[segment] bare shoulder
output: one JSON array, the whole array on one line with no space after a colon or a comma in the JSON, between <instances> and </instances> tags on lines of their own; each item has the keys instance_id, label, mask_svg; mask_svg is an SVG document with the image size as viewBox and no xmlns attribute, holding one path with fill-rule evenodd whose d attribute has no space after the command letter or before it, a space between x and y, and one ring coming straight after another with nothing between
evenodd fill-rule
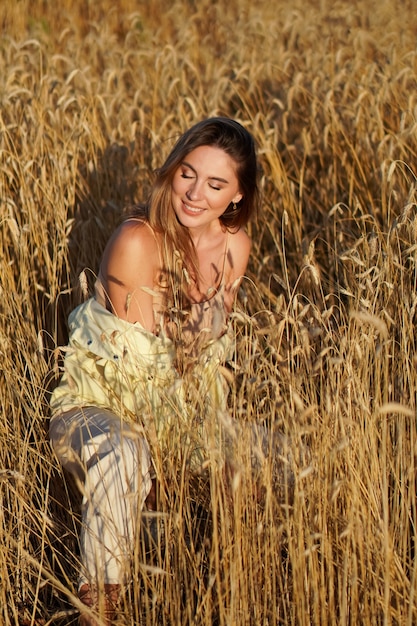
<instances>
[{"instance_id":1,"label":"bare shoulder","mask_svg":"<svg viewBox=\"0 0 417 626\"><path fill-rule=\"evenodd\" d=\"M114 233L109 242L109 247L118 246L122 248L126 246L133 247L133 251L152 248L157 249L157 241L155 233L147 223L141 220L135 219L130 219L123 222Z\"/></svg>"},{"instance_id":2,"label":"bare shoulder","mask_svg":"<svg viewBox=\"0 0 417 626\"><path fill-rule=\"evenodd\" d=\"M230 270L230 278L231 282L243 276L246 270L251 247L251 239L243 229L241 229L234 233L230 233L228 243L228 257L227 259Z\"/></svg>"},{"instance_id":3,"label":"bare shoulder","mask_svg":"<svg viewBox=\"0 0 417 626\"><path fill-rule=\"evenodd\" d=\"M148 267L151 260L158 257L158 246L155 234L148 224L139 220L127 220L121 224L110 239L107 245L103 256L102 265L102 269L115 264L122 269L124 266L126 274L131 270L137 271L139 265L146 260Z\"/></svg>"},{"instance_id":4,"label":"bare shoulder","mask_svg":"<svg viewBox=\"0 0 417 626\"><path fill-rule=\"evenodd\" d=\"M228 248L232 253L237 252L244 255L245 254L249 255L251 247L251 239L243 228L234 233L230 233L229 236Z\"/></svg>"},{"instance_id":5,"label":"bare shoulder","mask_svg":"<svg viewBox=\"0 0 417 626\"><path fill-rule=\"evenodd\" d=\"M228 310L230 311L238 290L239 285L245 274L247 267L251 246L251 239L243 229L229 235L227 258L227 269L225 279L225 303Z\"/></svg>"}]
</instances>

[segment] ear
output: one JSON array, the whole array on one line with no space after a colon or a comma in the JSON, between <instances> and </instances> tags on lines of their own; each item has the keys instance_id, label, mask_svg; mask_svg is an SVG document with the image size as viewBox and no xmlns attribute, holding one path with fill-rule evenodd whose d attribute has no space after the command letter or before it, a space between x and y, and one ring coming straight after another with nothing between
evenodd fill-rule
<instances>
[{"instance_id":1,"label":"ear","mask_svg":"<svg viewBox=\"0 0 417 626\"><path fill-rule=\"evenodd\" d=\"M232 200L233 203L237 203L243 198L243 194L239 192L238 192Z\"/></svg>"}]
</instances>

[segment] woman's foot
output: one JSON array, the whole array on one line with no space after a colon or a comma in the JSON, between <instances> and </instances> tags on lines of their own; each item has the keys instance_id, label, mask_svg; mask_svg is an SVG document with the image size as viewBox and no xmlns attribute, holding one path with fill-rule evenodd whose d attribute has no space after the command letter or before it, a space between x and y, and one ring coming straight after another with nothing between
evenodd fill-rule
<instances>
[{"instance_id":1,"label":"woman's foot","mask_svg":"<svg viewBox=\"0 0 417 626\"><path fill-rule=\"evenodd\" d=\"M120 596L120 584L104 584L104 593L103 614L99 613L99 595L96 587L84 583L79 590L78 596L83 604L99 614L104 619L97 621L90 613L81 613L79 620L79 626L101 626L104 624L110 626L116 614L118 604Z\"/></svg>"}]
</instances>

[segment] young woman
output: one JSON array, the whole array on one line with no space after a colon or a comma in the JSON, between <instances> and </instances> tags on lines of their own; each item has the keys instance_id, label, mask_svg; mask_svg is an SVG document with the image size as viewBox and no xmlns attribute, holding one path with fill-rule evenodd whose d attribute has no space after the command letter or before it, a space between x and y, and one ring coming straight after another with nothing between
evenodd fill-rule
<instances>
[{"instance_id":1,"label":"young woman","mask_svg":"<svg viewBox=\"0 0 417 626\"><path fill-rule=\"evenodd\" d=\"M204 447L200 444L220 428L215 419L225 410L226 390L220 366L227 359L230 343L227 320L248 262L250 240L244 228L256 208L258 199L256 154L253 138L238 122L217 116L198 123L180 137L163 166L157 171L152 193L146 206L135 209L114 233L104 251L94 296L75 309L69 317L70 337L65 353L63 376L51 399L52 415L50 425L51 442L63 465L79 478L83 496L79 598L85 606L101 611L109 624L114 616L121 588L128 574L138 517L151 490L153 473L152 460L155 442L163 454L177 432L186 434L188 463L191 468L204 460ZM97 624L90 609L80 616L82 626Z\"/></svg>"}]
</instances>

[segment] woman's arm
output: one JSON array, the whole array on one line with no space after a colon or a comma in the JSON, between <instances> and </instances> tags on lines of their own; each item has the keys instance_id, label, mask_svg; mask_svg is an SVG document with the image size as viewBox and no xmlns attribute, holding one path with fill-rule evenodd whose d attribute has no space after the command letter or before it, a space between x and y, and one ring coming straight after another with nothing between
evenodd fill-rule
<instances>
[{"instance_id":1,"label":"woman's arm","mask_svg":"<svg viewBox=\"0 0 417 626\"><path fill-rule=\"evenodd\" d=\"M155 235L149 226L141 221L125 221L116 231L109 241L105 249L100 269L100 275L107 298L110 304L110 310L119 317L132 323L137 322L146 329L152 332L155 327L155 302L157 298L155 291L155 287L160 269L160 260L157 242Z\"/></svg>"}]
</instances>

